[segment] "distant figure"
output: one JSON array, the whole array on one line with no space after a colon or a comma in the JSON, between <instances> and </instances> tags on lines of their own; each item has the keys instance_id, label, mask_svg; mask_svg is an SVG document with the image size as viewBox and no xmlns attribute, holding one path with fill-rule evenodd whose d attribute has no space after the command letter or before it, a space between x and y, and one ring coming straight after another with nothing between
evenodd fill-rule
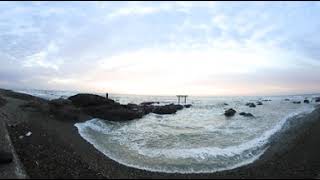
<instances>
[{"instance_id":1,"label":"distant figure","mask_svg":"<svg viewBox=\"0 0 320 180\"><path fill-rule=\"evenodd\" d=\"M106 93L106 99L108 99L108 93Z\"/></svg>"}]
</instances>

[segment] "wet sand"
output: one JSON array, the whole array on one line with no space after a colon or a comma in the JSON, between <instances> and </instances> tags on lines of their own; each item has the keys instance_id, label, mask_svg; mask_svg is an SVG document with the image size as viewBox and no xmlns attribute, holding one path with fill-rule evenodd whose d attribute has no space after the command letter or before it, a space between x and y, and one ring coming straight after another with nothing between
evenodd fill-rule
<instances>
[{"instance_id":1,"label":"wet sand","mask_svg":"<svg viewBox=\"0 0 320 180\"><path fill-rule=\"evenodd\" d=\"M8 125L8 130L15 149L28 175L32 178L314 178L319 177L320 171L320 108L318 107L315 111L308 115L299 119L300 125L292 128L282 133L281 138L275 138L274 142L264 155L258 160L251 164L231 170L213 173L196 174L160 173L146 171L124 166L108 158L98 151L90 144L83 139L78 133L77 129L74 125L75 122L66 121L56 118L51 114L47 113L35 108L22 108L19 106L31 101L38 100L45 104L47 101L27 95L0 90L0 95L7 100L6 106L0 107L1 112L6 115L1 120L6 121ZM29 132L33 132L31 136L20 139L19 136L24 135ZM87 116L83 116L80 121L84 121L91 118Z\"/></svg>"}]
</instances>

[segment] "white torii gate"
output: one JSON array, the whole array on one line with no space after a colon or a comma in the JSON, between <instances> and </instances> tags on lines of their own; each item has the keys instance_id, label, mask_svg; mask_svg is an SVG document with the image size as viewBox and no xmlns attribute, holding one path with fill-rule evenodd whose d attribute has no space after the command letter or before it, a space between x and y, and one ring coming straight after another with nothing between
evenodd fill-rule
<instances>
[{"instance_id":1,"label":"white torii gate","mask_svg":"<svg viewBox=\"0 0 320 180\"><path fill-rule=\"evenodd\" d=\"M184 104L186 104L186 100L188 95L176 95L178 99L178 104L180 104L180 98L184 98Z\"/></svg>"}]
</instances>

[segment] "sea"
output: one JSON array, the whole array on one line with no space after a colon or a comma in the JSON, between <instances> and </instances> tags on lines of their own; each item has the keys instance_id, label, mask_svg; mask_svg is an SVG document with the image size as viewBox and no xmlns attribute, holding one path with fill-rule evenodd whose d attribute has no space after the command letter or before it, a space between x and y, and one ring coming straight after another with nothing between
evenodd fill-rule
<instances>
[{"instance_id":1,"label":"sea","mask_svg":"<svg viewBox=\"0 0 320 180\"><path fill-rule=\"evenodd\" d=\"M307 114L314 110L317 103L313 100L320 94L309 94L305 95L275 96L245 96L221 97L188 96L187 103L192 105L191 109L187 108L170 115L159 115L151 113L140 119L136 119L128 122L113 122L106 119L88 119L87 121L75 124L81 137L110 159L127 166L150 171L172 173L209 173L232 169L249 164L260 158L270 145L270 138L282 129L290 118ZM147 101L157 101L164 105L177 102L177 96L152 96L109 94L109 98L123 104L132 103L139 103ZM15 91L22 92L50 100L58 98L67 98L80 92L21 89ZM236 109L237 113L231 117L226 117L223 112L230 108ZM255 103L260 100L263 104L252 108L244 105L249 102ZM245 117L238 114L242 112L252 113L255 117ZM294 104L293 101L301 101L301 104ZM306 98L311 103L303 103ZM97 94L105 97L105 94Z\"/></svg>"}]
</instances>

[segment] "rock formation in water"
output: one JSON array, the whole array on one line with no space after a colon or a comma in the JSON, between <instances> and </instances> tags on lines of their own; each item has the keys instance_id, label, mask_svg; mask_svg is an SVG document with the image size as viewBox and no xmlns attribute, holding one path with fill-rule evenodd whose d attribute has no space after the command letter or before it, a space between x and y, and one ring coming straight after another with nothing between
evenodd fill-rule
<instances>
[{"instance_id":1,"label":"rock formation in water","mask_svg":"<svg viewBox=\"0 0 320 180\"><path fill-rule=\"evenodd\" d=\"M246 106L252 107L256 107L257 106L253 103L249 103L251 102L247 103L246 102Z\"/></svg>"},{"instance_id":2,"label":"rock formation in water","mask_svg":"<svg viewBox=\"0 0 320 180\"><path fill-rule=\"evenodd\" d=\"M63 102L64 107L68 107L75 111L75 112L80 109L81 111L93 117L98 118L104 119L112 121L124 121L136 119L141 118L145 115L149 113L162 114L172 114L184 108L184 106L180 105L171 104L162 106L158 105L152 105L155 104L159 104L159 102L144 102L139 105L130 103L126 105L123 105L110 99L107 99L101 96L90 94L78 94L68 98L68 102ZM79 109L72 109L69 105L70 103ZM57 104L59 107L60 101L56 100L58 102L53 102L53 104Z\"/></svg>"},{"instance_id":3,"label":"rock formation in water","mask_svg":"<svg viewBox=\"0 0 320 180\"><path fill-rule=\"evenodd\" d=\"M247 117L255 117L250 113L242 112L238 114L243 116Z\"/></svg>"},{"instance_id":4,"label":"rock formation in water","mask_svg":"<svg viewBox=\"0 0 320 180\"><path fill-rule=\"evenodd\" d=\"M225 116L230 117L231 116L235 116L233 115L237 112L233 109L231 108L227 110L226 110L224 114Z\"/></svg>"}]
</instances>

